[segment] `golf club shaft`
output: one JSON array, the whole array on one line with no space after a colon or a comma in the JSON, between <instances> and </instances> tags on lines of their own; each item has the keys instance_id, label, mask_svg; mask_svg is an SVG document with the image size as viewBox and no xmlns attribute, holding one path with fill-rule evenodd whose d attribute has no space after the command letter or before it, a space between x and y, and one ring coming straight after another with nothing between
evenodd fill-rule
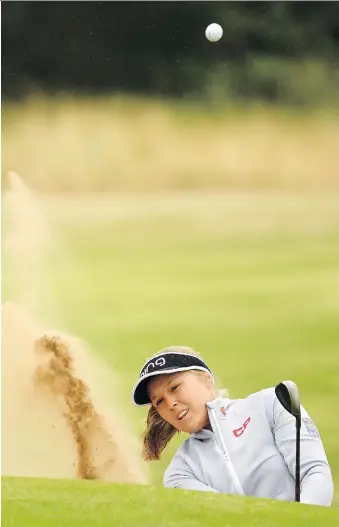
<instances>
[{"instance_id":1,"label":"golf club shaft","mask_svg":"<svg viewBox=\"0 0 339 527\"><path fill-rule=\"evenodd\" d=\"M295 500L296 502L300 502L300 434L301 422L301 418L299 415L296 419L296 462L295 483Z\"/></svg>"}]
</instances>

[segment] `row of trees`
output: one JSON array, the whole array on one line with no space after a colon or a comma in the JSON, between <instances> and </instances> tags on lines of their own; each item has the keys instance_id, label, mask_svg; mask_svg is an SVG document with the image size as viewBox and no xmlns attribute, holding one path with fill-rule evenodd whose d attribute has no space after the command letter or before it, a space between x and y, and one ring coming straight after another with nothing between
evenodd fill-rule
<instances>
[{"instance_id":1,"label":"row of trees","mask_svg":"<svg viewBox=\"0 0 339 527\"><path fill-rule=\"evenodd\" d=\"M176 97L190 97L220 99L235 97L277 100L300 104L334 98L339 91L339 2L300 2L296 1L250 2L193 2L139 2L91 1L87 2L3 1L1 5L2 17L2 94L4 98L20 97L36 89L52 93L63 91L95 93L105 91L138 93ZM217 43L209 43L204 36L205 27L212 21L220 23L224 30L223 39Z\"/></svg>"}]
</instances>

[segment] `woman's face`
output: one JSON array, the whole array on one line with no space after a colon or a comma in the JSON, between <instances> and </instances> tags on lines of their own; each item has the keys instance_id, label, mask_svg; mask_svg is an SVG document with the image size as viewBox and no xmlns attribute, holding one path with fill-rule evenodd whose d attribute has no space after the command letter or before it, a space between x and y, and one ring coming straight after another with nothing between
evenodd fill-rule
<instances>
[{"instance_id":1,"label":"woman's face","mask_svg":"<svg viewBox=\"0 0 339 527\"><path fill-rule=\"evenodd\" d=\"M173 374L166 374L153 377L148 385L148 393L153 405L157 410L161 417L180 431L187 433L197 432L209 424L206 402L213 400L218 395L211 377L205 372L194 371L190 370Z\"/></svg>"}]
</instances>

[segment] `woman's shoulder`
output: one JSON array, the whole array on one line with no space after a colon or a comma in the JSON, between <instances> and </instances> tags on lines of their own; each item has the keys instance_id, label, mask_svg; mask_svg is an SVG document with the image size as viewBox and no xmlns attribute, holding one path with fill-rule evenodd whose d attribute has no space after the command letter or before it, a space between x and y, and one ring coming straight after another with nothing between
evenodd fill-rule
<instances>
[{"instance_id":1,"label":"woman's shoulder","mask_svg":"<svg viewBox=\"0 0 339 527\"><path fill-rule=\"evenodd\" d=\"M246 399L253 402L257 401L263 403L267 403L271 404L271 403L276 401L277 400L276 389L276 385L271 386L263 388L259 390L248 395ZM292 381L287 381L290 382Z\"/></svg>"},{"instance_id":2,"label":"woman's shoulder","mask_svg":"<svg viewBox=\"0 0 339 527\"><path fill-rule=\"evenodd\" d=\"M248 393L247 399L252 400L256 400L261 401L266 399L270 399L275 396L275 390L274 386L269 386L271 387L265 387L249 394Z\"/></svg>"},{"instance_id":3,"label":"woman's shoulder","mask_svg":"<svg viewBox=\"0 0 339 527\"><path fill-rule=\"evenodd\" d=\"M236 411L255 409L256 408L261 411L264 410L270 414L274 405L274 402L276 398L274 385L269 387L265 387L254 392L249 393L243 397L233 399L229 401L226 410L232 405Z\"/></svg>"},{"instance_id":4,"label":"woman's shoulder","mask_svg":"<svg viewBox=\"0 0 339 527\"><path fill-rule=\"evenodd\" d=\"M256 391L247 394L242 397L229 399L223 399L223 403L226 405L226 410L233 405L238 407L242 405L252 404L257 405L255 404L260 404L275 397L275 390L274 385L270 387L265 387Z\"/></svg>"},{"instance_id":5,"label":"woman's shoulder","mask_svg":"<svg viewBox=\"0 0 339 527\"><path fill-rule=\"evenodd\" d=\"M246 399L251 407L258 409L265 414L267 418L270 422L274 422L277 411L282 410L282 405L278 401L276 393L276 387L274 384L273 386L267 387L252 393L248 395Z\"/></svg>"}]
</instances>

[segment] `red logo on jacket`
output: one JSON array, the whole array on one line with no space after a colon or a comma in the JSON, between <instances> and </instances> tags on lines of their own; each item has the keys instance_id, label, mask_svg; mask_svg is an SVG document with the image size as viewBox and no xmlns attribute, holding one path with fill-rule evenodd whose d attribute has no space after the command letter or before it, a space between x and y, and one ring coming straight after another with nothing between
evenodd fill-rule
<instances>
[{"instance_id":1,"label":"red logo on jacket","mask_svg":"<svg viewBox=\"0 0 339 527\"><path fill-rule=\"evenodd\" d=\"M248 417L241 427L237 429L233 430L233 433L235 437L237 437L241 436L244 432L246 428L251 420L251 417Z\"/></svg>"}]
</instances>

